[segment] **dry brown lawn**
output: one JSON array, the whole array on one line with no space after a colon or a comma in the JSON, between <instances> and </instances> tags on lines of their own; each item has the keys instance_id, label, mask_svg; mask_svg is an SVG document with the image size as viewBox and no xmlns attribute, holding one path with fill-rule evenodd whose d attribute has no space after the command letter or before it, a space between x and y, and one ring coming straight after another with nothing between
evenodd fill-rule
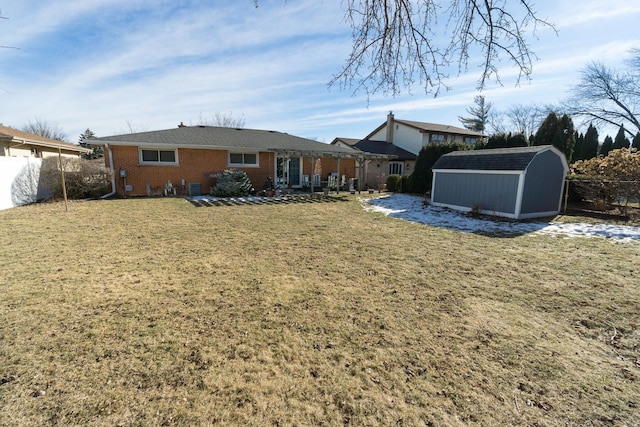
<instances>
[{"instance_id":1,"label":"dry brown lawn","mask_svg":"<svg viewBox=\"0 0 640 427\"><path fill-rule=\"evenodd\" d=\"M180 198L73 202L66 214L61 204L32 205L0 212L0 426L198 426L221 425L273 426L366 425L405 426L521 425L534 426L640 426L640 244L607 240L529 235L507 238L468 234L411 223L364 211L353 195L309 203L197 207Z\"/></svg>"}]
</instances>

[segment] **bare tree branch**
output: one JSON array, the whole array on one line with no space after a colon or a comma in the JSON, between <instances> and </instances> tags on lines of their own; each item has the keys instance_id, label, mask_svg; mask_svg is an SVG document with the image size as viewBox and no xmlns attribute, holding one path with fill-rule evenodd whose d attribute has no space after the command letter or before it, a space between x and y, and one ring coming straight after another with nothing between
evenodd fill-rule
<instances>
[{"instance_id":1,"label":"bare tree branch","mask_svg":"<svg viewBox=\"0 0 640 427\"><path fill-rule=\"evenodd\" d=\"M26 124L22 126L22 130L29 133L47 138L53 139L61 141L67 141L67 135L58 125L54 123L50 123L40 118L36 118L32 120L29 120Z\"/></svg>"},{"instance_id":2,"label":"bare tree branch","mask_svg":"<svg viewBox=\"0 0 640 427\"><path fill-rule=\"evenodd\" d=\"M243 114L239 117L234 116L233 112L229 112L228 114L215 113L211 118L207 118L200 115L197 125L208 126L213 126L235 128L245 128L245 119Z\"/></svg>"},{"instance_id":3,"label":"bare tree branch","mask_svg":"<svg viewBox=\"0 0 640 427\"><path fill-rule=\"evenodd\" d=\"M583 69L580 82L573 89L573 96L565 102L567 111L574 116L582 117L585 122L593 122L597 124L605 124L617 127L624 124L626 133L632 137L640 130L640 72L640 50L636 49L631 51L632 55L628 62L632 67L627 70L614 70L599 62L592 62Z\"/></svg>"},{"instance_id":4,"label":"bare tree branch","mask_svg":"<svg viewBox=\"0 0 640 427\"><path fill-rule=\"evenodd\" d=\"M338 85L343 89L348 88L356 92L363 90L369 95L380 92L386 95L398 95L403 90L410 91L417 81L426 92L436 95L443 89L447 89L448 68L453 64L457 64L457 74L467 71L471 59L479 48L483 58L478 88L482 89L491 78L500 83L497 65L504 57L519 70L518 82L523 78L530 78L535 57L526 40L530 28L534 36L539 25L554 29L553 25L537 16L530 0L509 1L503 0L450 0L443 16L442 11L445 1L431 0L346 0L346 19L352 28L353 45L351 53L342 69L330 81L329 86ZM438 17L449 16L443 35L435 31L438 26Z\"/></svg>"}]
</instances>

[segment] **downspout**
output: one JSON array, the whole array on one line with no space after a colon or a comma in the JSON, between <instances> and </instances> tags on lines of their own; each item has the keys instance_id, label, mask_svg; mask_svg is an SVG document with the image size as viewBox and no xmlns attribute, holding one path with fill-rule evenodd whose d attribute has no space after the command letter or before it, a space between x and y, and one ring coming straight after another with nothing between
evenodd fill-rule
<instances>
[{"instance_id":1,"label":"downspout","mask_svg":"<svg viewBox=\"0 0 640 427\"><path fill-rule=\"evenodd\" d=\"M101 195L101 199L105 199L111 197L116 194L116 181L112 150L107 142L104 147L108 150L109 160L109 167L111 174L112 178L111 179L112 191L109 193L102 196Z\"/></svg>"}]
</instances>

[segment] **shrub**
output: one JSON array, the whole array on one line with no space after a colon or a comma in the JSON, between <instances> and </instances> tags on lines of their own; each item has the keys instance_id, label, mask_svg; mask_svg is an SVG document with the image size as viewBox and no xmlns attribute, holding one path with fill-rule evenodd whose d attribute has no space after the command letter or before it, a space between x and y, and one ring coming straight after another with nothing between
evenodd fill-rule
<instances>
[{"instance_id":1,"label":"shrub","mask_svg":"<svg viewBox=\"0 0 640 427\"><path fill-rule=\"evenodd\" d=\"M420 150L416 162L413 173L411 174L410 187L409 191L413 193L423 194L431 190L432 180L432 168L435 163L441 156L450 152L461 150L470 150L474 145L462 143L429 143Z\"/></svg>"},{"instance_id":2,"label":"shrub","mask_svg":"<svg viewBox=\"0 0 640 427\"><path fill-rule=\"evenodd\" d=\"M387 178L386 183L386 187L387 191L394 192L400 191L401 185L401 181L402 179L400 175L389 175Z\"/></svg>"},{"instance_id":3,"label":"shrub","mask_svg":"<svg viewBox=\"0 0 640 427\"><path fill-rule=\"evenodd\" d=\"M637 202L640 195L640 155L636 149L628 149L624 148L610 151L607 156L600 156L587 160L580 160L571 165L571 179L577 192L585 199L604 208L616 203L623 209L630 201Z\"/></svg>"},{"instance_id":4,"label":"shrub","mask_svg":"<svg viewBox=\"0 0 640 427\"><path fill-rule=\"evenodd\" d=\"M102 160L90 160L78 158L62 158L62 165L64 172L64 178L67 196L70 199L81 199L98 197L105 194L109 178L109 174ZM48 189L52 198L57 199L63 198L63 194L62 177L60 171L60 161L58 157L49 157L43 159L40 174L40 181L44 188Z\"/></svg>"},{"instance_id":5,"label":"shrub","mask_svg":"<svg viewBox=\"0 0 640 427\"><path fill-rule=\"evenodd\" d=\"M400 191L404 193L413 193L413 180L412 175L403 175L401 178L401 186Z\"/></svg>"},{"instance_id":6,"label":"shrub","mask_svg":"<svg viewBox=\"0 0 640 427\"><path fill-rule=\"evenodd\" d=\"M220 197L235 197L248 195L255 191L247 174L243 171L232 169L224 171L218 175L216 185L211 190L212 195Z\"/></svg>"}]
</instances>

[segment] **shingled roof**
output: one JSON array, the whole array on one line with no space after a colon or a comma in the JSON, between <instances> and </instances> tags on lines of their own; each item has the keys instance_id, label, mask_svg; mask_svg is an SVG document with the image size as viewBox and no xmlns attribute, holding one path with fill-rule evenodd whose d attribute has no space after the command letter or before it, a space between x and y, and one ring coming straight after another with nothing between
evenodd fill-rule
<instances>
[{"instance_id":1,"label":"shingled roof","mask_svg":"<svg viewBox=\"0 0 640 427\"><path fill-rule=\"evenodd\" d=\"M361 151L392 156L398 160L416 160L417 156L414 154L395 145L385 141L365 140L361 140L353 146Z\"/></svg>"},{"instance_id":2,"label":"shingled roof","mask_svg":"<svg viewBox=\"0 0 640 427\"><path fill-rule=\"evenodd\" d=\"M474 135L478 137L482 137L484 135L482 133L454 126L448 125L430 123L397 119L395 119L395 122L404 124L426 132L433 132L450 134L469 135Z\"/></svg>"},{"instance_id":3,"label":"shingled roof","mask_svg":"<svg viewBox=\"0 0 640 427\"><path fill-rule=\"evenodd\" d=\"M520 147L499 149L471 150L456 151L441 156L432 167L433 170L469 170L522 171L526 169L536 155L547 150L553 149L552 145L543 145L541 146Z\"/></svg>"},{"instance_id":4,"label":"shingled roof","mask_svg":"<svg viewBox=\"0 0 640 427\"><path fill-rule=\"evenodd\" d=\"M404 124L405 125L414 128L423 133L436 133L471 136L479 138L484 136L482 133L454 126L416 121L398 119L394 119L394 123ZM387 125L386 121L367 135L365 139L368 139L377 133Z\"/></svg>"},{"instance_id":5,"label":"shingled roof","mask_svg":"<svg viewBox=\"0 0 640 427\"><path fill-rule=\"evenodd\" d=\"M165 146L177 147L211 149L225 149L286 150L319 151L341 153L353 153L353 150L319 142L275 131L238 128L233 128L209 126L187 126L170 129L95 138L91 143L108 143L112 145Z\"/></svg>"},{"instance_id":6,"label":"shingled roof","mask_svg":"<svg viewBox=\"0 0 640 427\"><path fill-rule=\"evenodd\" d=\"M74 151L80 153L91 153L92 150L78 145L67 142L44 137L16 129L6 126L0 125L0 140L10 141L13 142L57 149L59 148L63 150Z\"/></svg>"}]
</instances>

